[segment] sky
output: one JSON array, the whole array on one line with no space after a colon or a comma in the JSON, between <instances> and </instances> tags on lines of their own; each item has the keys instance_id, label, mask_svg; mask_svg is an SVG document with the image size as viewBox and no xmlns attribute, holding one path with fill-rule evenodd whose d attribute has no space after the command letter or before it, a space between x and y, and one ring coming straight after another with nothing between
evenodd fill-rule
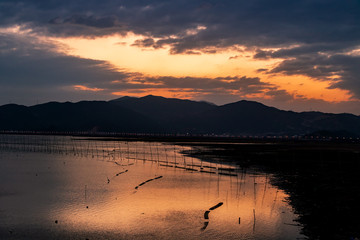
<instances>
[{"instance_id":1,"label":"sky","mask_svg":"<svg viewBox=\"0 0 360 240\"><path fill-rule=\"evenodd\" d=\"M46 1L32 0L0 0L0 105L11 103L30 105L52 101L108 100L125 96L139 97L151 94L160 96L212 102L220 105L245 99L259 102L285 110L300 111L317 111L338 113L347 112L360 115L360 0L302 0L298 1L280 0L256 0L246 1L224 0L129 0L125 1L71 0L50 0Z\"/></svg>"}]
</instances>

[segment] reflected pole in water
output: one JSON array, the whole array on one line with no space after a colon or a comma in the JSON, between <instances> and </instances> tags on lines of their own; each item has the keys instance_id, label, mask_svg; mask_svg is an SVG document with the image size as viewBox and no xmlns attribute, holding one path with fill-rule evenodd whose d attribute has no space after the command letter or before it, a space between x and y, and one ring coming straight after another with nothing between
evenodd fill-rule
<instances>
[{"instance_id":1,"label":"reflected pole in water","mask_svg":"<svg viewBox=\"0 0 360 240\"><path fill-rule=\"evenodd\" d=\"M94 146L94 141L88 141L91 142L91 148L90 146L91 149L91 153L93 159L94 157L94 149L93 144Z\"/></svg>"},{"instance_id":2,"label":"reflected pole in water","mask_svg":"<svg viewBox=\"0 0 360 240\"><path fill-rule=\"evenodd\" d=\"M193 156L194 152L194 148L192 146L190 152L191 150L191 161L192 167L194 167L194 163L193 160L194 160ZM201 161L201 163L202 163L202 162ZM201 165L201 167L202 167L202 166Z\"/></svg>"},{"instance_id":3,"label":"reflected pole in water","mask_svg":"<svg viewBox=\"0 0 360 240\"><path fill-rule=\"evenodd\" d=\"M166 163L168 166L168 159L167 154L166 145L164 145L165 157Z\"/></svg>"},{"instance_id":4,"label":"reflected pole in water","mask_svg":"<svg viewBox=\"0 0 360 240\"><path fill-rule=\"evenodd\" d=\"M121 163L123 159L122 153L121 142L121 141L118 142L119 152L119 156Z\"/></svg>"},{"instance_id":5,"label":"reflected pole in water","mask_svg":"<svg viewBox=\"0 0 360 240\"><path fill-rule=\"evenodd\" d=\"M159 156L158 143L156 144L157 158L157 163L159 166L159 160L160 162Z\"/></svg>"},{"instance_id":6,"label":"reflected pole in water","mask_svg":"<svg viewBox=\"0 0 360 240\"><path fill-rule=\"evenodd\" d=\"M135 161L136 161L138 157L137 150L137 143L139 142L134 142L135 148Z\"/></svg>"},{"instance_id":7,"label":"reflected pole in water","mask_svg":"<svg viewBox=\"0 0 360 240\"><path fill-rule=\"evenodd\" d=\"M182 152L183 152L182 156L183 156L184 167L186 168L187 165L186 162L184 151L184 146L180 146L182 147Z\"/></svg>"},{"instance_id":8,"label":"reflected pole in water","mask_svg":"<svg viewBox=\"0 0 360 240\"><path fill-rule=\"evenodd\" d=\"M253 233L255 233L256 217L255 210L254 208L253 211Z\"/></svg>"},{"instance_id":9,"label":"reflected pole in water","mask_svg":"<svg viewBox=\"0 0 360 240\"><path fill-rule=\"evenodd\" d=\"M97 159L99 156L98 148L96 143L95 142L96 154Z\"/></svg>"},{"instance_id":10,"label":"reflected pole in water","mask_svg":"<svg viewBox=\"0 0 360 240\"><path fill-rule=\"evenodd\" d=\"M280 190L277 190L275 196L274 202L271 209L270 216L271 218L272 216L272 214L277 201L278 191Z\"/></svg>"},{"instance_id":11,"label":"reflected pole in water","mask_svg":"<svg viewBox=\"0 0 360 240\"><path fill-rule=\"evenodd\" d=\"M152 153L151 142L149 142L150 154L150 160L153 161L153 157Z\"/></svg>"},{"instance_id":12,"label":"reflected pole in water","mask_svg":"<svg viewBox=\"0 0 360 240\"><path fill-rule=\"evenodd\" d=\"M239 189L239 184L240 186L239 178L239 174L237 174L236 179L236 199L238 200L237 203L237 207L239 207L239 199L240 197L239 192L240 194Z\"/></svg>"},{"instance_id":13,"label":"reflected pole in water","mask_svg":"<svg viewBox=\"0 0 360 240\"><path fill-rule=\"evenodd\" d=\"M129 144L128 140L125 144L127 145L127 155L128 163L129 165L130 153Z\"/></svg>"},{"instance_id":14,"label":"reflected pole in water","mask_svg":"<svg viewBox=\"0 0 360 240\"><path fill-rule=\"evenodd\" d=\"M74 157L75 155L75 148L74 141L72 138L71 140L73 152ZM45 142L45 139L44 140ZM43 144L44 144L44 143L43 142Z\"/></svg>"},{"instance_id":15,"label":"reflected pole in water","mask_svg":"<svg viewBox=\"0 0 360 240\"><path fill-rule=\"evenodd\" d=\"M101 145L102 153L103 161L105 161L105 149L103 141L101 141Z\"/></svg>"},{"instance_id":16,"label":"reflected pole in water","mask_svg":"<svg viewBox=\"0 0 360 240\"><path fill-rule=\"evenodd\" d=\"M254 176L254 204L256 207L256 184L257 186L256 180L256 176Z\"/></svg>"},{"instance_id":17,"label":"reflected pole in water","mask_svg":"<svg viewBox=\"0 0 360 240\"><path fill-rule=\"evenodd\" d=\"M90 142L91 141L87 140L88 144L87 143L86 156L87 158L89 153L90 147Z\"/></svg>"},{"instance_id":18,"label":"reflected pole in water","mask_svg":"<svg viewBox=\"0 0 360 240\"><path fill-rule=\"evenodd\" d=\"M174 145L174 161L176 167L176 145ZM175 168L175 170L176 170L176 169Z\"/></svg>"},{"instance_id":19,"label":"reflected pole in water","mask_svg":"<svg viewBox=\"0 0 360 240\"><path fill-rule=\"evenodd\" d=\"M143 162L145 162L146 158L146 149L145 140L143 143L143 153L144 151L143 158Z\"/></svg>"},{"instance_id":20,"label":"reflected pole in water","mask_svg":"<svg viewBox=\"0 0 360 240\"><path fill-rule=\"evenodd\" d=\"M266 173L265 179L265 183L263 195L262 202L261 206L263 206L264 200L266 194L268 179L268 174Z\"/></svg>"},{"instance_id":21,"label":"reflected pole in water","mask_svg":"<svg viewBox=\"0 0 360 240\"><path fill-rule=\"evenodd\" d=\"M114 139L113 144L113 159L115 162L116 156L116 142Z\"/></svg>"},{"instance_id":22,"label":"reflected pole in water","mask_svg":"<svg viewBox=\"0 0 360 240\"><path fill-rule=\"evenodd\" d=\"M217 196L219 199L220 191L220 174L216 174L218 175L217 182Z\"/></svg>"}]
</instances>

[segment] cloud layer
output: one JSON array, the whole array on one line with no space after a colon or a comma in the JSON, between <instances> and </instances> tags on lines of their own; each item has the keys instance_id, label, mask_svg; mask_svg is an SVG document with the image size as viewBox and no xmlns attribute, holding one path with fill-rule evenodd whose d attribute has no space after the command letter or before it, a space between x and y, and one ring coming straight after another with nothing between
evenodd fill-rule
<instances>
[{"instance_id":1,"label":"cloud layer","mask_svg":"<svg viewBox=\"0 0 360 240\"><path fill-rule=\"evenodd\" d=\"M219 0L195 1L189 0L115 1L81 0L77 1L63 0L43 1L29 0L25 1L11 0L1 0L0 5L0 28L10 28L16 26L37 36L69 37L84 37L89 38L117 34L135 33L144 37L133 42L132 46L149 49L169 48L169 54L194 54L213 53L227 49L239 50L244 49L255 52L252 60L271 59L280 60L279 64L268 69L259 69L259 73L306 76L316 80L330 82L330 87L349 91L355 101L360 99L360 13L360 2L356 0L343 1L333 0L294 1L282 0L257 0L247 1ZM114 91L157 89L176 89L203 93L207 96L224 96L236 93L238 97L260 93L272 99L287 101L294 100L294 96L270 83L265 83L258 77L235 76L215 78L196 78L192 77L176 78L171 76L151 77L115 68L106 62L59 54L53 49L59 47L50 42L42 42L37 39L26 39L3 33L0 37L0 83L3 89L15 88L21 85L33 90L48 89L59 95L68 87L78 85L77 91L85 93L97 88L96 96L103 97ZM3 100L12 96L4 95Z\"/></svg>"},{"instance_id":2,"label":"cloud layer","mask_svg":"<svg viewBox=\"0 0 360 240\"><path fill-rule=\"evenodd\" d=\"M138 0L126 1L99 1L93 0L81 1L59 0L42 2L33 0L24 1L10 0L3 0L0 4L2 11L0 21L2 26L10 26L14 24L22 24L34 30L64 36L93 36L120 33L124 34L129 31L149 37L147 41L148 45L151 38L156 38L155 45L170 44L174 52L181 52L194 49L202 49L208 47L226 47L233 46L238 44L256 48L292 45L299 44L322 45L323 50L351 48L359 45L360 33L360 17L358 13L360 9L360 2L353 0L340 2L336 0L294 1L279 0L275 1L260 0L246 1L217 0L205 1L177 0L171 1L162 0L142 1Z\"/></svg>"},{"instance_id":3,"label":"cloud layer","mask_svg":"<svg viewBox=\"0 0 360 240\"><path fill-rule=\"evenodd\" d=\"M243 96L263 93L276 90L276 86L272 84L263 82L258 78L251 78L244 76L229 76L212 78L186 77L158 76L147 76L141 73L132 72L125 70L120 70L115 68L105 61L94 60L71 56L64 55L55 51L58 47L55 43L48 41L42 41L32 35L19 36L15 34L6 34L2 33L0 36L0 70L1 74L0 83L3 102L14 98L18 99L25 91L29 91L28 97L33 99L43 95L48 92L47 96L51 95L55 98L61 100L67 100L74 91L91 94L94 96L109 98L112 93L121 92L140 92L146 94L147 90L160 89L164 89L175 92L182 92L197 93L201 95L207 95L219 92L227 93L231 94L235 92L239 96ZM83 97L85 94L79 94L78 98Z\"/></svg>"}]
</instances>

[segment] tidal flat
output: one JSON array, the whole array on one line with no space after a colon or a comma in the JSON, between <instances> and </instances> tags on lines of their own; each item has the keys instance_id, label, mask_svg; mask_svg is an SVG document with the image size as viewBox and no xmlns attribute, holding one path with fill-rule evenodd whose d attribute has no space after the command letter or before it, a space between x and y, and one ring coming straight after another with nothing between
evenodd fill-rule
<instances>
[{"instance_id":1,"label":"tidal flat","mask_svg":"<svg viewBox=\"0 0 360 240\"><path fill-rule=\"evenodd\" d=\"M276 182L277 174L231 161L211 152L216 148L167 142L134 140L104 140L64 136L46 136L0 135L0 239L7 239L305 239L304 227L299 219L301 215L292 204L291 192ZM222 146L222 151L228 151Z\"/></svg>"}]
</instances>

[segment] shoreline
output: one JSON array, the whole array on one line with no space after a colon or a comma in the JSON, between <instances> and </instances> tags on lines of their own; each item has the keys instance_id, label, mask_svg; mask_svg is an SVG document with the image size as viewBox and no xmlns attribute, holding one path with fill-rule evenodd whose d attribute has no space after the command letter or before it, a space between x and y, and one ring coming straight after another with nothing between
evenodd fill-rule
<instances>
[{"instance_id":1,"label":"shoreline","mask_svg":"<svg viewBox=\"0 0 360 240\"><path fill-rule=\"evenodd\" d=\"M328 136L296 135L292 136L282 135L271 135L271 134L262 136L258 135L224 135L202 134L167 134L145 133L126 133L104 132L93 133L91 132L59 132L17 131L0 131L0 135L19 135L52 136L68 136L80 139L87 138L87 140L118 141L135 141L164 142L205 143L222 143L226 144L257 143L261 144L266 143L349 143L360 144L360 137L336 137Z\"/></svg>"}]
</instances>

